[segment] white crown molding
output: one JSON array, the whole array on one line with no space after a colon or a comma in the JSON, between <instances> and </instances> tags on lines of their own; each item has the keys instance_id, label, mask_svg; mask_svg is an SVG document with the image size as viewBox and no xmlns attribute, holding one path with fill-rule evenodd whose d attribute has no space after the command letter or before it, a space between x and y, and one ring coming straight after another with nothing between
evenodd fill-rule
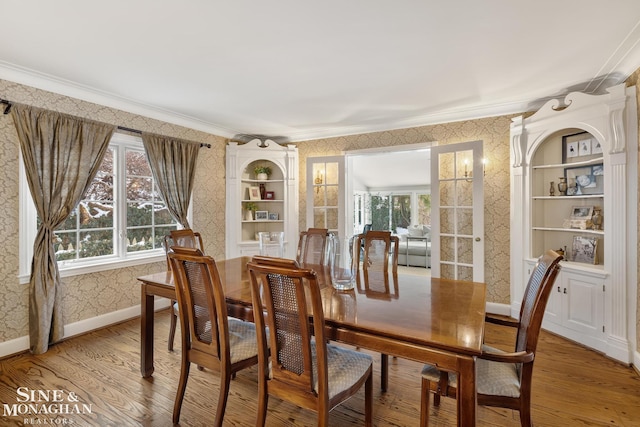
<instances>
[{"instance_id":1,"label":"white crown molding","mask_svg":"<svg viewBox=\"0 0 640 427\"><path fill-rule=\"evenodd\" d=\"M113 108L224 137L231 138L239 134L255 134L245 129L230 129L226 127L122 97L70 81L5 62L0 60L0 78L7 80ZM305 141L395 130L515 114L536 110L539 103L566 95L572 90L533 101L529 99L504 103L483 105L451 109L389 122L362 125L327 127L301 130L285 127L272 134L285 135L288 141ZM609 85L618 84L635 71L640 61L640 49L636 48L640 41L640 22L634 28L602 67L599 73L583 87L591 91L604 90L600 86L605 82Z\"/></svg>"},{"instance_id":2,"label":"white crown molding","mask_svg":"<svg viewBox=\"0 0 640 427\"><path fill-rule=\"evenodd\" d=\"M383 123L371 125L361 125L327 128L321 128L296 132L282 133L287 135L291 141L305 141L317 139L338 137L352 135L395 130L439 124L514 114L519 114L527 111L530 104L530 100L509 103L488 105L476 107L456 109L445 111L409 118L391 123Z\"/></svg>"},{"instance_id":3,"label":"white crown molding","mask_svg":"<svg viewBox=\"0 0 640 427\"><path fill-rule=\"evenodd\" d=\"M0 79L6 80L82 100L162 121L212 134L229 138L240 132L205 122L201 120L156 107L70 81L5 62L0 60Z\"/></svg>"}]
</instances>

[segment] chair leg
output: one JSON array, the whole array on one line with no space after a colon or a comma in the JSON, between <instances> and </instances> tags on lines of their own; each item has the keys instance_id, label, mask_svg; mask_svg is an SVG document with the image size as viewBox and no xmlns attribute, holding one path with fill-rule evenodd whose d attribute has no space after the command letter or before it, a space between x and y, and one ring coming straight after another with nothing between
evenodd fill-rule
<instances>
[{"instance_id":1,"label":"chair leg","mask_svg":"<svg viewBox=\"0 0 640 427\"><path fill-rule=\"evenodd\" d=\"M421 402L420 423L420 427L428 427L429 419L429 415L430 381L422 377L421 394Z\"/></svg>"},{"instance_id":2,"label":"chair leg","mask_svg":"<svg viewBox=\"0 0 640 427\"><path fill-rule=\"evenodd\" d=\"M519 414L521 423L521 427L530 427L533 425L531 417L530 399L530 395L527 393L523 393L520 398L520 403Z\"/></svg>"},{"instance_id":3,"label":"chair leg","mask_svg":"<svg viewBox=\"0 0 640 427\"><path fill-rule=\"evenodd\" d=\"M216 427L222 427L228 396L230 386L231 376L230 372L220 372L220 388L217 408L215 420L214 425Z\"/></svg>"},{"instance_id":4,"label":"chair leg","mask_svg":"<svg viewBox=\"0 0 640 427\"><path fill-rule=\"evenodd\" d=\"M381 391L386 392L388 388L388 362L389 358L387 354L381 354Z\"/></svg>"},{"instance_id":5,"label":"chair leg","mask_svg":"<svg viewBox=\"0 0 640 427\"><path fill-rule=\"evenodd\" d=\"M171 301L171 311L170 328L168 342L168 351L172 352L174 349L174 341L177 324L177 315L176 315L174 307L175 301Z\"/></svg>"},{"instance_id":6,"label":"chair leg","mask_svg":"<svg viewBox=\"0 0 640 427\"><path fill-rule=\"evenodd\" d=\"M181 366L181 370L178 387L174 404L173 415L173 423L176 424L179 422L181 407L183 400L185 392L190 369L190 362L183 360Z\"/></svg>"},{"instance_id":7,"label":"chair leg","mask_svg":"<svg viewBox=\"0 0 640 427\"><path fill-rule=\"evenodd\" d=\"M268 403L267 380L265 376L266 374L261 373L258 379L258 407L256 425L258 427L265 427L266 419Z\"/></svg>"},{"instance_id":8,"label":"chair leg","mask_svg":"<svg viewBox=\"0 0 640 427\"><path fill-rule=\"evenodd\" d=\"M434 393L434 406L439 406L440 404L441 395L437 393Z\"/></svg>"},{"instance_id":9,"label":"chair leg","mask_svg":"<svg viewBox=\"0 0 640 427\"><path fill-rule=\"evenodd\" d=\"M373 409L373 374L371 373L368 377L365 383L365 427L371 427L373 424L373 419L372 415Z\"/></svg>"}]
</instances>

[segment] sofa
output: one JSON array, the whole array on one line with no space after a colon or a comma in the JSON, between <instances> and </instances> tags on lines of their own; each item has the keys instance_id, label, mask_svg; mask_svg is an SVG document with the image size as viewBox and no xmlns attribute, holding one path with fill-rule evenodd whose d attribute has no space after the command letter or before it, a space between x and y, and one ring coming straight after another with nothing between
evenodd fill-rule
<instances>
[{"instance_id":1,"label":"sofa","mask_svg":"<svg viewBox=\"0 0 640 427\"><path fill-rule=\"evenodd\" d=\"M398 265L404 265L429 268L431 267L431 257L430 226L426 225L415 225L407 228L397 227L396 234L399 238L398 259Z\"/></svg>"}]
</instances>

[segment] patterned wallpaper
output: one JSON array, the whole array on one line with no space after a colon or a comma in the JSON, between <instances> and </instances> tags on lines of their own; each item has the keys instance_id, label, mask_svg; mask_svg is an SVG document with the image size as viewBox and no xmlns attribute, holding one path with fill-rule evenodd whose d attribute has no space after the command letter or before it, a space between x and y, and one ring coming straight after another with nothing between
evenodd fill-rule
<instances>
[{"instance_id":1,"label":"patterned wallpaper","mask_svg":"<svg viewBox=\"0 0 640 427\"><path fill-rule=\"evenodd\" d=\"M483 141L484 156L488 159L485 182L485 279L488 284L488 301L509 305L509 263L504 261L509 258L509 129L511 116L496 117L341 137L298 142L300 180L299 191L300 211L299 226L301 230L306 229L306 181L304 177L307 157L338 155L347 150L361 149L437 141L440 145L479 140ZM211 149L204 149L200 154L194 193L193 227L203 234L206 252L216 258L225 258L225 138L122 111L6 81L0 79L0 97L10 100L131 128L213 144ZM0 199L4 202L0 208L0 229L6 245L12 245L16 250L6 252L0 263L0 310L4 313L0 320L0 342L28 335L28 286L18 283L18 240L19 211L18 188L18 142L12 120L9 116L0 115L0 138L3 148L0 152ZM71 277L63 279L64 311L65 324L71 323L139 304L139 287L136 277L154 272L164 267L164 262ZM629 85L636 84L640 76L640 69L629 78ZM636 314L637 324L640 332L640 315Z\"/></svg>"},{"instance_id":2,"label":"patterned wallpaper","mask_svg":"<svg viewBox=\"0 0 640 427\"><path fill-rule=\"evenodd\" d=\"M3 80L0 80L0 96L4 99L140 130L212 144L212 149L202 149L199 158L194 195L193 227L202 231L206 252L217 258L224 257L225 190L224 175L225 138L68 97ZM28 335L28 285L18 283L19 201L18 195L19 144L11 115L0 115L0 198L3 202L0 208L0 228L6 247L10 248L0 260L0 310L3 314L0 319L0 343ZM140 304L140 289L136 277L156 272L166 266L161 262L64 278L62 289L64 305L64 323L68 324Z\"/></svg>"},{"instance_id":3,"label":"patterned wallpaper","mask_svg":"<svg viewBox=\"0 0 640 427\"><path fill-rule=\"evenodd\" d=\"M508 262L510 241L509 218L510 205L509 188L510 177L509 166L509 133L511 116L496 117L420 127L387 131L308 141L298 142L300 164L299 197L300 205L299 230L307 229L305 213L306 209L306 158L311 157L340 155L343 151L437 141L441 145L479 140L483 140L483 152L488 161L485 182L485 280L489 284L487 297L490 302L510 304L510 274Z\"/></svg>"}]
</instances>

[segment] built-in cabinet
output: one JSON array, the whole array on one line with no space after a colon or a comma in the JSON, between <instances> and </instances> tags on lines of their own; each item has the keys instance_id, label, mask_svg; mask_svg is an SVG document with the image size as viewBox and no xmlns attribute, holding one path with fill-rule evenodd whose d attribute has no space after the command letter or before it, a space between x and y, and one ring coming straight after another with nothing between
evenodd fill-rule
<instances>
[{"instance_id":1,"label":"built-in cabinet","mask_svg":"<svg viewBox=\"0 0 640 427\"><path fill-rule=\"evenodd\" d=\"M635 291L637 260L635 216L637 171L634 163L637 157L637 123L635 89L620 85L611 88L604 95L570 94L563 100L551 100L532 116L514 118L511 128L511 309L514 318L518 315L525 287L537 258L548 248L564 252L560 273L552 290L543 322L544 328L595 349L624 362L632 361L631 334L636 328L629 319L632 308L627 297Z\"/></svg>"},{"instance_id":2,"label":"built-in cabinet","mask_svg":"<svg viewBox=\"0 0 640 427\"><path fill-rule=\"evenodd\" d=\"M226 171L226 257L251 256L259 253L258 232L284 233L284 257L294 257L298 238L298 157L297 148L293 145L281 145L271 140L255 139L245 144L230 141L227 146ZM269 174L264 174L261 170L267 170Z\"/></svg>"}]
</instances>

